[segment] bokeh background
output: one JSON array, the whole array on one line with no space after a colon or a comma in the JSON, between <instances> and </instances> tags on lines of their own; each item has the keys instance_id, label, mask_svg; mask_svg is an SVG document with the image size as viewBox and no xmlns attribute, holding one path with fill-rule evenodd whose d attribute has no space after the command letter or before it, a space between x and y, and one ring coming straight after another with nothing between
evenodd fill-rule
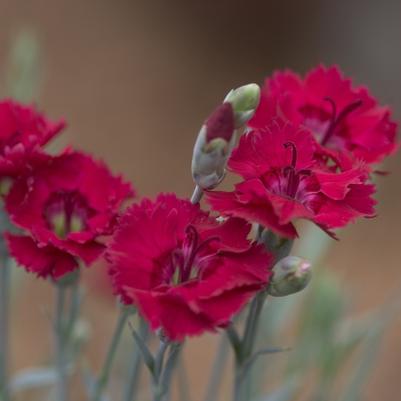
<instances>
[{"instance_id":1,"label":"bokeh background","mask_svg":"<svg viewBox=\"0 0 401 401\"><path fill-rule=\"evenodd\" d=\"M264 77L275 69L287 67L303 72L320 62L327 64L337 63L359 83L367 84L381 102L392 105L396 120L401 118L401 2L397 0L343 0L265 1L206 0L202 1L156 0L0 0L0 78L7 75L7 61L15 38L22 31L29 30L39 42L39 90L34 101L53 118L64 117L68 122L68 130L58 141L57 147L69 144L94 153L134 182L140 196L152 196L161 191L173 191L188 197L193 186L190 174L190 161L193 142L202 121L231 88L250 82L262 83ZM401 286L401 154L388 160L383 168L392 174L378 179L378 218L359 222L340 233L340 242L332 243L322 264L338 277L342 289L352 304L350 313L359 314L383 304ZM25 367L46 363L52 355L48 316L53 294L47 283L20 274L14 295L11 333L13 373ZM103 358L116 317L115 305L100 267L86 273L86 294L84 314L90 325L92 336L85 349L88 361L97 370ZM396 314L387 330L364 392L363 400L399 400L401 389L401 321ZM199 401L207 379L216 338L210 335L190 341L186 358L186 370L190 378L192 398ZM128 334L121 351L129 352L132 342ZM224 386L221 400L228 399L229 381ZM4 78L0 87L2 95L7 95L7 83ZM116 365L117 375L123 375L124 364ZM81 401L80 381L74 401Z\"/></svg>"}]
</instances>

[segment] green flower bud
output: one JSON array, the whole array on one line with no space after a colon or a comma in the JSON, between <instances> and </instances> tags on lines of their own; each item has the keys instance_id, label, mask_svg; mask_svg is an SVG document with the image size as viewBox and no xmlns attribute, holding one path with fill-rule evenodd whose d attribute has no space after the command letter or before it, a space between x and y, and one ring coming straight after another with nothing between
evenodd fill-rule
<instances>
[{"instance_id":1,"label":"green flower bud","mask_svg":"<svg viewBox=\"0 0 401 401\"><path fill-rule=\"evenodd\" d=\"M226 102L231 103L234 113L235 125L236 129L242 126L253 117L255 111L259 104L260 98L260 89L258 85L253 83L231 90L223 101Z\"/></svg>"},{"instance_id":2,"label":"green flower bud","mask_svg":"<svg viewBox=\"0 0 401 401\"><path fill-rule=\"evenodd\" d=\"M277 297L290 295L298 292L304 289L311 279L312 272L311 271L311 264L307 260L294 256L287 256L276 263L273 269L273 276L268 289L269 294Z\"/></svg>"}]
</instances>

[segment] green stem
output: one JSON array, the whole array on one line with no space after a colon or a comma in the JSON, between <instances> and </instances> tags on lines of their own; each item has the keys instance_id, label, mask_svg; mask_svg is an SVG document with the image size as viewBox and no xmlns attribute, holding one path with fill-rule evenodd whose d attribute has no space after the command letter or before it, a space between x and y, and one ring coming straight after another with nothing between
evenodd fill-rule
<instances>
[{"instance_id":1,"label":"green stem","mask_svg":"<svg viewBox=\"0 0 401 401\"><path fill-rule=\"evenodd\" d=\"M134 344L135 348L131 360L131 364L129 368L129 372L128 377L127 384L125 388L123 397L123 401L133 401L136 397L141 368L142 367L141 360L141 353L137 344ZM139 326L138 333L141 338L146 342L149 335L148 327L146 321L138 315L139 319Z\"/></svg>"},{"instance_id":2,"label":"green stem","mask_svg":"<svg viewBox=\"0 0 401 401\"><path fill-rule=\"evenodd\" d=\"M165 401L169 393L170 389L172 376L182 345L181 343L172 343L165 339L161 339L158 352L155 357L155 367L153 373L153 401ZM165 361L165 357L168 350L169 352L166 362Z\"/></svg>"},{"instance_id":3,"label":"green stem","mask_svg":"<svg viewBox=\"0 0 401 401\"><path fill-rule=\"evenodd\" d=\"M56 291L56 305L54 321L55 347L55 364L58 378L57 385L57 401L67 401L69 397L68 392L68 366L72 363L74 358L73 346L73 335L76 321L78 317L81 299L79 285L80 271L77 269L56 280L54 284ZM71 291L68 303L67 301L67 293Z\"/></svg>"},{"instance_id":4,"label":"green stem","mask_svg":"<svg viewBox=\"0 0 401 401\"><path fill-rule=\"evenodd\" d=\"M0 399L3 401L9 401L10 398L8 386L8 351L9 321L10 283L10 278L11 268L8 251L4 238L4 232L10 228L10 223L1 203L0 208Z\"/></svg>"},{"instance_id":5,"label":"green stem","mask_svg":"<svg viewBox=\"0 0 401 401\"><path fill-rule=\"evenodd\" d=\"M100 375L97 381L93 396L91 401L100 401L102 394L108 383L113 362L115 358L117 348L120 342L124 328L126 324L129 314L126 310L122 310L119 315L112 339L109 347L103 367Z\"/></svg>"},{"instance_id":6,"label":"green stem","mask_svg":"<svg viewBox=\"0 0 401 401\"><path fill-rule=\"evenodd\" d=\"M247 363L251 357L254 351L261 312L267 296L267 292L263 291L255 296L251 303L250 309L246 323L244 335L240 345L240 351L235 353L236 357L235 364L234 394L233 401L247 401L251 398L249 393L250 389L247 385L249 372L251 365Z\"/></svg>"},{"instance_id":7,"label":"green stem","mask_svg":"<svg viewBox=\"0 0 401 401\"><path fill-rule=\"evenodd\" d=\"M250 398L250 392L251 388L249 378L249 372L252 367L252 363L248 363L252 357L254 352L254 348L256 344L257 334L261 313L267 296L267 291L260 291L254 298L251 303L248 316L246 321L244 334L239 346L235 353L235 371L234 390L233 401L248 401ZM267 250L274 253L276 262L285 257L290 253L293 241L281 238L259 225L256 238L257 241L264 244Z\"/></svg>"},{"instance_id":8,"label":"green stem","mask_svg":"<svg viewBox=\"0 0 401 401\"><path fill-rule=\"evenodd\" d=\"M8 324L9 318L8 314L9 306L9 296L10 274L10 267L3 256L2 258L0 268L0 399L4 401L9 401L8 382Z\"/></svg>"},{"instance_id":9,"label":"green stem","mask_svg":"<svg viewBox=\"0 0 401 401\"><path fill-rule=\"evenodd\" d=\"M155 358L155 362L153 376L153 397L154 395L153 401L161 401L165 393L165 389L161 385L161 377L163 368L164 358L170 344L168 341L161 339L159 344L159 348L156 354Z\"/></svg>"},{"instance_id":10,"label":"green stem","mask_svg":"<svg viewBox=\"0 0 401 401\"><path fill-rule=\"evenodd\" d=\"M66 352L67 352L66 334L64 328L64 311L66 295L66 287L60 285L56 285L56 297L55 324L55 354L56 362L55 360L57 375L57 401L67 401L68 397L68 385Z\"/></svg>"},{"instance_id":11,"label":"green stem","mask_svg":"<svg viewBox=\"0 0 401 401\"><path fill-rule=\"evenodd\" d=\"M195 204L199 203L203 196L203 190L198 184L195 188L191 197L191 203Z\"/></svg>"},{"instance_id":12,"label":"green stem","mask_svg":"<svg viewBox=\"0 0 401 401\"><path fill-rule=\"evenodd\" d=\"M75 280L71 286L71 299L68 320L66 323L66 331L67 341L69 342L73 333L74 327L79 315L79 312L81 304L81 296L80 292L79 279Z\"/></svg>"}]
</instances>

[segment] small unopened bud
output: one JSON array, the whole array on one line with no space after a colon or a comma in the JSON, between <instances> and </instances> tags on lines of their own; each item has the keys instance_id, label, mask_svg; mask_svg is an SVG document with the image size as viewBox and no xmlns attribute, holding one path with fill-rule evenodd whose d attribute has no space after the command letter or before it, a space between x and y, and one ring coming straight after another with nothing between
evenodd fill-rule
<instances>
[{"instance_id":1,"label":"small unopened bud","mask_svg":"<svg viewBox=\"0 0 401 401\"><path fill-rule=\"evenodd\" d=\"M304 289L310 281L312 273L311 270L311 265L307 260L294 256L288 256L277 262L273 269L273 276L268 289L269 294L277 297L290 295L298 292Z\"/></svg>"},{"instance_id":2,"label":"small unopened bud","mask_svg":"<svg viewBox=\"0 0 401 401\"><path fill-rule=\"evenodd\" d=\"M195 182L203 189L211 189L217 186L224 177L227 160L230 155L235 143L236 137L235 133L233 108L230 103L224 103L218 106L205 122L200 131L194 147L192 162L192 174Z\"/></svg>"},{"instance_id":3,"label":"small unopened bud","mask_svg":"<svg viewBox=\"0 0 401 401\"><path fill-rule=\"evenodd\" d=\"M234 115L235 127L238 128L242 126L252 118L259 103L260 99L260 89L258 85L254 83L242 86L229 92L224 100L232 105L234 111Z\"/></svg>"}]
</instances>

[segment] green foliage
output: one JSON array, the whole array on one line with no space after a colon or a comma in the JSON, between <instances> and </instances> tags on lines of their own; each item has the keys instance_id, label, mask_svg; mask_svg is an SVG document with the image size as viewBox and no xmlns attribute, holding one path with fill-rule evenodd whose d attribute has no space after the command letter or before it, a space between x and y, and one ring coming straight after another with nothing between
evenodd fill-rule
<instances>
[{"instance_id":1,"label":"green foliage","mask_svg":"<svg viewBox=\"0 0 401 401\"><path fill-rule=\"evenodd\" d=\"M6 95L11 96L15 99L24 102L29 102L37 98L41 84L41 74L44 72L40 62L40 48L38 40L35 33L25 29L17 34L12 44L7 62L5 85L6 83Z\"/></svg>"}]
</instances>

